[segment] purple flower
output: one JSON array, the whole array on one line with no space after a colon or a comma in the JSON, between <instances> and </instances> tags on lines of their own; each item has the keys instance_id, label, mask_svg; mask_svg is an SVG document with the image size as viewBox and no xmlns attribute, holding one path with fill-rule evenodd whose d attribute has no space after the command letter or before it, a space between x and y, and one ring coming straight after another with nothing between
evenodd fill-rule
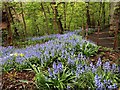
<instances>
[{"instance_id":1,"label":"purple flower","mask_svg":"<svg viewBox=\"0 0 120 90\"><path fill-rule=\"evenodd\" d=\"M120 74L120 66L118 66L118 71Z\"/></svg>"},{"instance_id":2,"label":"purple flower","mask_svg":"<svg viewBox=\"0 0 120 90\"><path fill-rule=\"evenodd\" d=\"M78 54L78 58L82 57L81 56L81 54Z\"/></svg>"},{"instance_id":3,"label":"purple flower","mask_svg":"<svg viewBox=\"0 0 120 90\"><path fill-rule=\"evenodd\" d=\"M116 63L112 64L112 71L115 72L116 70L116 64L114 64Z\"/></svg>"},{"instance_id":4,"label":"purple flower","mask_svg":"<svg viewBox=\"0 0 120 90\"><path fill-rule=\"evenodd\" d=\"M57 66L57 68L59 71L60 73L62 70L62 63L60 61Z\"/></svg>"},{"instance_id":5,"label":"purple flower","mask_svg":"<svg viewBox=\"0 0 120 90\"><path fill-rule=\"evenodd\" d=\"M114 89L118 88L117 87L116 83L114 83L113 86Z\"/></svg>"},{"instance_id":6,"label":"purple flower","mask_svg":"<svg viewBox=\"0 0 120 90\"><path fill-rule=\"evenodd\" d=\"M105 62L103 65L103 68L105 72L108 71L112 70L111 69L110 64L109 62Z\"/></svg>"},{"instance_id":7,"label":"purple flower","mask_svg":"<svg viewBox=\"0 0 120 90\"><path fill-rule=\"evenodd\" d=\"M76 70L76 77L79 77L79 72L80 71Z\"/></svg>"},{"instance_id":8,"label":"purple flower","mask_svg":"<svg viewBox=\"0 0 120 90\"><path fill-rule=\"evenodd\" d=\"M93 67L93 63L91 61L90 66L91 67Z\"/></svg>"},{"instance_id":9,"label":"purple flower","mask_svg":"<svg viewBox=\"0 0 120 90\"><path fill-rule=\"evenodd\" d=\"M92 71L94 74L97 70L97 69L93 64Z\"/></svg>"},{"instance_id":10,"label":"purple flower","mask_svg":"<svg viewBox=\"0 0 120 90\"><path fill-rule=\"evenodd\" d=\"M95 76L94 78L95 82L95 86L98 88L103 88L104 87L102 81L101 83L101 78L103 77L96 75Z\"/></svg>"},{"instance_id":11,"label":"purple flower","mask_svg":"<svg viewBox=\"0 0 120 90\"><path fill-rule=\"evenodd\" d=\"M55 62L53 62L53 69L57 69L57 66Z\"/></svg>"},{"instance_id":12,"label":"purple flower","mask_svg":"<svg viewBox=\"0 0 120 90\"><path fill-rule=\"evenodd\" d=\"M101 58L99 56L96 66L98 67L102 65Z\"/></svg>"},{"instance_id":13,"label":"purple flower","mask_svg":"<svg viewBox=\"0 0 120 90\"><path fill-rule=\"evenodd\" d=\"M58 72L62 72L62 63L60 62L58 62L58 66L54 61L53 66L53 70L56 75Z\"/></svg>"},{"instance_id":14,"label":"purple flower","mask_svg":"<svg viewBox=\"0 0 120 90\"><path fill-rule=\"evenodd\" d=\"M113 90L111 89L113 88L111 84L109 87L108 85L108 89L109 89Z\"/></svg>"},{"instance_id":15,"label":"purple flower","mask_svg":"<svg viewBox=\"0 0 120 90\"><path fill-rule=\"evenodd\" d=\"M58 73L58 69L56 63L54 61L53 66L53 70L56 75Z\"/></svg>"},{"instance_id":16,"label":"purple flower","mask_svg":"<svg viewBox=\"0 0 120 90\"><path fill-rule=\"evenodd\" d=\"M51 78L53 74L51 70L50 69L49 67L48 69L49 75Z\"/></svg>"},{"instance_id":17,"label":"purple flower","mask_svg":"<svg viewBox=\"0 0 120 90\"><path fill-rule=\"evenodd\" d=\"M70 88L69 84L68 86L67 84L67 90L71 89Z\"/></svg>"},{"instance_id":18,"label":"purple flower","mask_svg":"<svg viewBox=\"0 0 120 90\"><path fill-rule=\"evenodd\" d=\"M73 65L75 64L74 60L72 60L69 56L68 59L68 64Z\"/></svg>"}]
</instances>

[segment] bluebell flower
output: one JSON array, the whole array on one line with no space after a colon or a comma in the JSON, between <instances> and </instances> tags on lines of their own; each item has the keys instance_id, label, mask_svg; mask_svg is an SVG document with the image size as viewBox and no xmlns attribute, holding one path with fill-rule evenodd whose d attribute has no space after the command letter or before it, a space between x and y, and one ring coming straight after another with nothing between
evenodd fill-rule
<instances>
[{"instance_id":1,"label":"bluebell flower","mask_svg":"<svg viewBox=\"0 0 120 90\"><path fill-rule=\"evenodd\" d=\"M112 71L115 72L117 67L115 63L113 63L112 66Z\"/></svg>"},{"instance_id":2,"label":"bluebell flower","mask_svg":"<svg viewBox=\"0 0 120 90\"><path fill-rule=\"evenodd\" d=\"M120 74L120 64L118 67L118 71Z\"/></svg>"},{"instance_id":3,"label":"bluebell flower","mask_svg":"<svg viewBox=\"0 0 120 90\"><path fill-rule=\"evenodd\" d=\"M85 70L83 66L80 72L81 74L85 72Z\"/></svg>"},{"instance_id":4,"label":"bluebell flower","mask_svg":"<svg viewBox=\"0 0 120 90\"><path fill-rule=\"evenodd\" d=\"M103 65L103 68L105 72L106 72L111 70L110 63L109 62L105 62Z\"/></svg>"},{"instance_id":5,"label":"bluebell flower","mask_svg":"<svg viewBox=\"0 0 120 90\"><path fill-rule=\"evenodd\" d=\"M113 85L114 90L115 89L117 89L117 84L115 82Z\"/></svg>"},{"instance_id":6,"label":"bluebell flower","mask_svg":"<svg viewBox=\"0 0 120 90\"><path fill-rule=\"evenodd\" d=\"M68 85L67 86L67 90L70 90L71 87Z\"/></svg>"},{"instance_id":7,"label":"bluebell flower","mask_svg":"<svg viewBox=\"0 0 120 90\"><path fill-rule=\"evenodd\" d=\"M53 62L53 69L57 69L57 67L56 62Z\"/></svg>"},{"instance_id":8,"label":"bluebell flower","mask_svg":"<svg viewBox=\"0 0 120 90\"><path fill-rule=\"evenodd\" d=\"M54 61L53 66L53 70L56 75L58 73L58 69L56 63Z\"/></svg>"},{"instance_id":9,"label":"bluebell flower","mask_svg":"<svg viewBox=\"0 0 120 90\"><path fill-rule=\"evenodd\" d=\"M110 85L109 84L108 89L112 90L114 88L112 87L114 86Z\"/></svg>"},{"instance_id":10,"label":"bluebell flower","mask_svg":"<svg viewBox=\"0 0 120 90\"><path fill-rule=\"evenodd\" d=\"M97 69L93 64L92 71L94 74L97 70Z\"/></svg>"},{"instance_id":11,"label":"bluebell flower","mask_svg":"<svg viewBox=\"0 0 120 90\"><path fill-rule=\"evenodd\" d=\"M107 80L103 80L104 84L107 84Z\"/></svg>"},{"instance_id":12,"label":"bluebell flower","mask_svg":"<svg viewBox=\"0 0 120 90\"><path fill-rule=\"evenodd\" d=\"M75 64L74 60L72 60L69 56L68 58L68 64L70 65L74 65Z\"/></svg>"},{"instance_id":13,"label":"bluebell flower","mask_svg":"<svg viewBox=\"0 0 120 90\"><path fill-rule=\"evenodd\" d=\"M49 76L52 77L53 75L52 70L51 72L50 68L48 68Z\"/></svg>"},{"instance_id":14,"label":"bluebell flower","mask_svg":"<svg viewBox=\"0 0 120 90\"><path fill-rule=\"evenodd\" d=\"M79 72L80 71L76 70L76 77L79 77Z\"/></svg>"},{"instance_id":15,"label":"bluebell flower","mask_svg":"<svg viewBox=\"0 0 120 90\"><path fill-rule=\"evenodd\" d=\"M81 56L82 55L78 54L78 58L81 58Z\"/></svg>"},{"instance_id":16,"label":"bluebell flower","mask_svg":"<svg viewBox=\"0 0 120 90\"><path fill-rule=\"evenodd\" d=\"M95 76L94 78L95 82L95 86L98 88L104 88L104 86L102 82L101 83L101 78L103 77L96 75Z\"/></svg>"},{"instance_id":17,"label":"bluebell flower","mask_svg":"<svg viewBox=\"0 0 120 90\"><path fill-rule=\"evenodd\" d=\"M90 66L91 67L93 67L93 63L91 61Z\"/></svg>"},{"instance_id":18,"label":"bluebell flower","mask_svg":"<svg viewBox=\"0 0 120 90\"><path fill-rule=\"evenodd\" d=\"M102 62L100 57L99 56L96 66L98 67L102 65Z\"/></svg>"},{"instance_id":19,"label":"bluebell flower","mask_svg":"<svg viewBox=\"0 0 120 90\"><path fill-rule=\"evenodd\" d=\"M57 66L57 68L59 71L60 73L62 70L62 63L60 61Z\"/></svg>"}]
</instances>

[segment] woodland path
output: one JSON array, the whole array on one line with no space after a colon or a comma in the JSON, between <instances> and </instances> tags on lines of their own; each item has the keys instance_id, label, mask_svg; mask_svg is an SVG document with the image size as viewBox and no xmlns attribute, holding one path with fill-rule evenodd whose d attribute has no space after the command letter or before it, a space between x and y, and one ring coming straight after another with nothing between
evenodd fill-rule
<instances>
[{"instance_id":1,"label":"woodland path","mask_svg":"<svg viewBox=\"0 0 120 90\"><path fill-rule=\"evenodd\" d=\"M108 27L104 29L99 31L99 35L98 37L98 32L94 32L93 34L88 35L88 40L92 41L98 45L110 48L114 48L114 39L115 41L114 33L112 30L110 35L109 27Z\"/></svg>"}]
</instances>

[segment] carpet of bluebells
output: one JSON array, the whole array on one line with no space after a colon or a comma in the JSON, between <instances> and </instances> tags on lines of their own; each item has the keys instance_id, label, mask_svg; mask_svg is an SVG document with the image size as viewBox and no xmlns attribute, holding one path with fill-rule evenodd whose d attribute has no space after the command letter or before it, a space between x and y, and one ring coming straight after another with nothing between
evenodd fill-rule
<instances>
[{"instance_id":1,"label":"carpet of bluebells","mask_svg":"<svg viewBox=\"0 0 120 90\"><path fill-rule=\"evenodd\" d=\"M34 71L36 73L35 78L35 83L38 89L43 90L54 90L52 89L61 90L71 90L83 88L89 89L92 88L99 90L106 90L110 89L110 90L119 88L120 86L120 77L119 79L120 71L120 67L114 63L111 65L109 61L103 63L100 56L97 62L94 62L90 61L89 57L96 54L98 51L99 47L93 43L89 41L84 40L79 34L80 30L72 32L67 32L64 34L55 34L48 36L29 38L27 38L31 41L39 40L49 38L54 38L42 44L31 45L25 48L16 48L12 46L4 47L0 46L1 51L0 52L0 64L3 68L3 71L7 72L13 69L20 70L26 69L30 69Z\"/></svg>"}]
</instances>

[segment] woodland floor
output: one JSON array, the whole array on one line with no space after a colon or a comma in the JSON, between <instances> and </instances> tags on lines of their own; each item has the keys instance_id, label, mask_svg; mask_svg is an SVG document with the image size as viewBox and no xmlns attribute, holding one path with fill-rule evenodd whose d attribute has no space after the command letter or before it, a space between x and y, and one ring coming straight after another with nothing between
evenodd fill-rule
<instances>
[{"instance_id":1,"label":"woodland floor","mask_svg":"<svg viewBox=\"0 0 120 90\"><path fill-rule=\"evenodd\" d=\"M98 32L95 32L89 35L88 34L88 38L91 42L92 41L98 45L105 47L112 48L114 48L115 34L115 32L109 30L110 27L106 27L105 29L99 31L99 35L98 36ZM120 47L119 43L120 43L118 39L118 49Z\"/></svg>"},{"instance_id":2,"label":"woodland floor","mask_svg":"<svg viewBox=\"0 0 120 90\"><path fill-rule=\"evenodd\" d=\"M2 73L2 77L1 75L0 78L2 81L1 86L3 90L35 90L36 88L35 84L32 83L34 80L35 73L31 71L19 71L19 72L15 70L13 70L7 73ZM102 62L106 62L104 61L108 60L112 63L110 64L114 63L120 63L120 62L118 62L118 58L120 58L120 51L114 51L99 49L99 51L95 56L91 57L90 56L90 60L93 62L96 62L100 56L102 58ZM102 42L97 45L100 45L112 48L114 46L109 44L112 43L114 42L111 40L107 40L107 39ZM88 39L96 43L97 43L97 39L99 38L96 38L96 33L92 33L94 34L89 35ZM108 34L101 34L100 37L107 37ZM30 82L28 83L24 82L20 82L20 80L27 80ZM106 44L107 42L108 44Z\"/></svg>"},{"instance_id":3,"label":"woodland floor","mask_svg":"<svg viewBox=\"0 0 120 90\"><path fill-rule=\"evenodd\" d=\"M35 73L31 71L26 71L22 70L24 71L19 71L19 72L15 70L13 70L7 73L3 73L1 77L0 75L0 78L2 78L2 90L36 90L36 86L32 83L34 80ZM101 55L102 61L103 62L105 62L105 60L109 60L111 63L111 64L115 62L116 63L120 63L120 62L116 61L118 60L119 57L120 59L120 52L115 52L114 50L114 52L107 50L109 51L105 51L101 49L100 48L98 53L96 53L98 54L92 57L90 57L90 59L92 62L96 62ZM24 82L20 82L20 80L27 80L30 82L28 83ZM102 55L100 54L103 53Z\"/></svg>"}]
</instances>

